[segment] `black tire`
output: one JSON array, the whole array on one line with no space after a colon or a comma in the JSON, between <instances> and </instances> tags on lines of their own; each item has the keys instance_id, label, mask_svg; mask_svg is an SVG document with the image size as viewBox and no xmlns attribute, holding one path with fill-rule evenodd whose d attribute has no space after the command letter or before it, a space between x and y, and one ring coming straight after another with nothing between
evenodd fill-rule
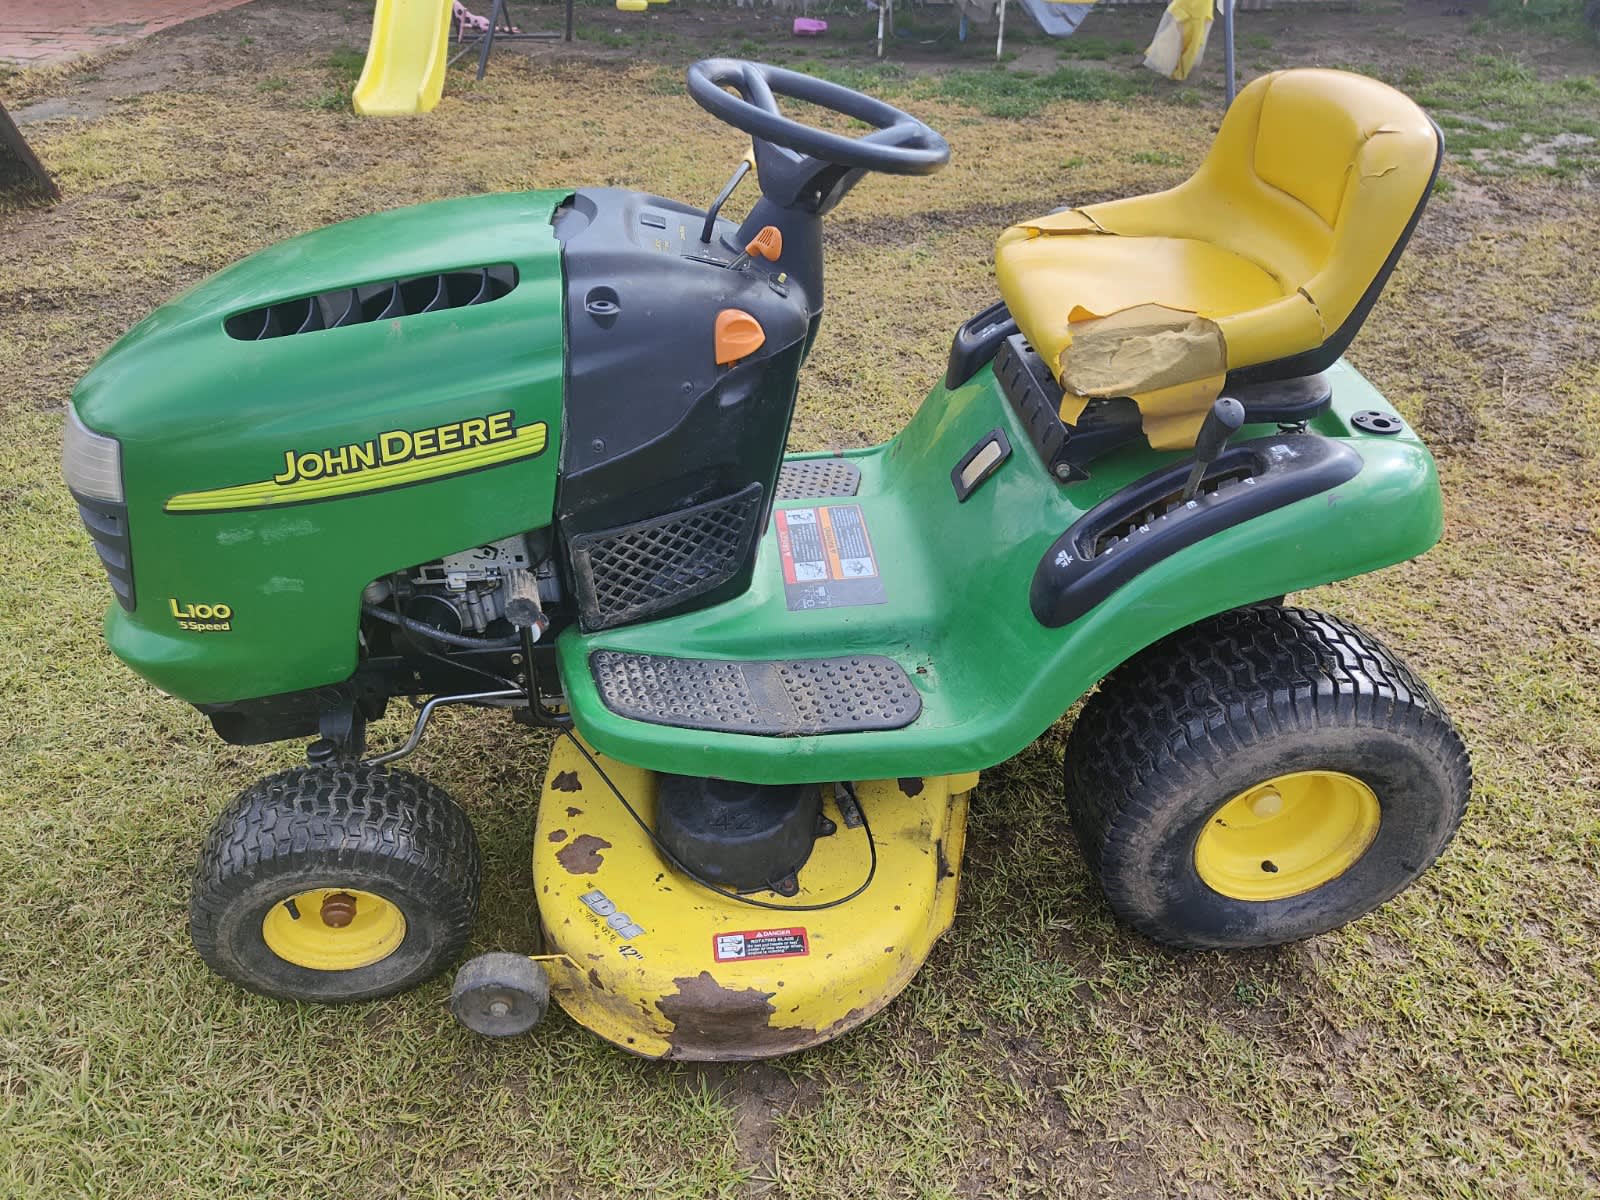
<instances>
[{"instance_id":1,"label":"black tire","mask_svg":"<svg viewBox=\"0 0 1600 1200\"><path fill-rule=\"evenodd\" d=\"M1107 677L1085 706L1068 740L1065 791L1074 831L1116 915L1161 943L1196 949L1257 947L1295 941L1332 930L1373 910L1413 882L1446 848L1462 819L1472 780L1467 751L1445 712L1427 687L1384 646L1348 622L1304 608L1255 606L1221 614L1171 635L1133 657ZM1262 900L1236 899L1208 887L1196 867L1195 848L1200 835L1221 805L1274 777L1301 771L1339 771L1365 783L1377 797L1379 828L1364 853L1335 877L1295 896Z\"/></svg>"},{"instance_id":2,"label":"black tire","mask_svg":"<svg viewBox=\"0 0 1600 1200\"><path fill-rule=\"evenodd\" d=\"M478 845L467 816L442 789L410 773L378 767L339 765L296 768L268 777L243 792L215 821L197 866L190 906L190 933L197 952L217 974L250 991L278 998L328 1003L368 1000L405 990L435 975L457 958L466 946L478 902L481 869ZM405 919L402 940L377 961L349 969L316 969L291 962L269 947L262 927L269 911L299 893L318 888L351 889L378 895L398 908Z\"/></svg>"}]
</instances>

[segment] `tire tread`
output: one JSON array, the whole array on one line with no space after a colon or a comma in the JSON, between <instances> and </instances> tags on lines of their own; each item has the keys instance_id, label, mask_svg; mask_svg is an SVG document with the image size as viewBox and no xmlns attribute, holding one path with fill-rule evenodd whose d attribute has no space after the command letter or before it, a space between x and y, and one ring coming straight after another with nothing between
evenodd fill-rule
<instances>
[{"instance_id":1,"label":"tire tread","mask_svg":"<svg viewBox=\"0 0 1600 1200\"><path fill-rule=\"evenodd\" d=\"M289 873L308 865L323 869L355 868L380 871L398 886L425 898L430 912L445 932L446 958L454 958L465 945L478 906L481 854L468 817L443 789L410 772L355 764L295 767L262 779L243 791L214 821L196 865L190 901L190 934L197 950L215 972L252 991L279 995L241 971L218 937L225 912L249 888L265 877ZM362 993L361 999L400 990L421 980L411 979L380 991Z\"/></svg>"},{"instance_id":2,"label":"tire tread","mask_svg":"<svg viewBox=\"0 0 1600 1200\"><path fill-rule=\"evenodd\" d=\"M1307 608L1262 605L1232 610L1173 633L1125 662L1107 677L1085 705L1069 737L1065 766L1069 817L1089 867L1117 912L1154 939L1193 947L1207 943L1140 921L1121 881L1105 870L1108 852L1122 832L1150 819L1158 778L1200 770L1215 775L1213 765L1252 744L1329 726L1384 729L1406 737L1434 757L1453 784L1454 803L1441 848L1453 837L1463 817L1472 777L1468 753L1445 711L1427 685L1384 644L1346 620Z\"/></svg>"}]
</instances>

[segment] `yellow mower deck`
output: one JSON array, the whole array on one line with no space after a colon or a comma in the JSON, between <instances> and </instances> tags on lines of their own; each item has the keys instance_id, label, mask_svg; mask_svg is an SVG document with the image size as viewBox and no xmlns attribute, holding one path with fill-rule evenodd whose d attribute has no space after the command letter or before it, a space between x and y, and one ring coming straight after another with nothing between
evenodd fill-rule
<instances>
[{"instance_id":1,"label":"yellow mower deck","mask_svg":"<svg viewBox=\"0 0 1600 1200\"><path fill-rule=\"evenodd\" d=\"M718 896L669 867L577 746L564 737L553 748L539 810L533 855L533 876L549 953L543 959L556 1000L578 1022L620 1047L648 1057L694 1060L749 1060L797 1051L833 1038L875 1014L905 987L953 919L968 802L977 774L868 782L856 787L878 851L877 874L864 894L833 909L789 913L759 909ZM847 895L865 879L870 861L865 830L848 825L830 789L824 789L824 810L837 832L818 839L792 898L764 891L758 898L781 904L814 904ZM654 774L596 755L600 767L646 821L654 822Z\"/></svg>"}]
</instances>

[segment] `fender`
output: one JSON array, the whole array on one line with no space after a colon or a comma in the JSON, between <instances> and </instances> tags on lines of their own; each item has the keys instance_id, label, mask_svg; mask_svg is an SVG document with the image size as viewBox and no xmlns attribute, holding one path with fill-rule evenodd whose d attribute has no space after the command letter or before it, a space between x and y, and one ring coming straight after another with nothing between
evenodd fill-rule
<instances>
[{"instance_id":1,"label":"fender","mask_svg":"<svg viewBox=\"0 0 1600 1200\"><path fill-rule=\"evenodd\" d=\"M1163 468L1119 490L1088 512L1048 548L1036 571L1030 591L1030 609L1041 624L1057 628L1075 621L1153 565L1187 547L1265 513L1348 482L1362 470L1363 458L1342 441L1308 433L1286 432L1231 447L1211 465L1192 499L1180 498L1189 470L1185 463Z\"/></svg>"},{"instance_id":2,"label":"fender","mask_svg":"<svg viewBox=\"0 0 1600 1200\"><path fill-rule=\"evenodd\" d=\"M1054 565L1063 545L1177 489L1188 466L1187 456L1130 445L1091 463L1090 478L1063 485L1051 477L986 366L955 390L937 386L901 435L882 445L845 456L862 474L853 497L778 499L779 510L852 505L869 535L880 600L836 606L798 607L774 527L763 531L752 585L742 596L703 611L585 636L569 629L556 648L577 729L602 753L649 769L767 783L932 776L986 769L1025 748L1115 666L1162 637L1216 613L1378 569L1424 553L1442 533L1442 504L1433 460L1417 436L1361 376L1343 362L1332 369L1333 404L1302 433L1249 426L1206 476L1214 482L1246 463L1282 482L1238 486L1262 497L1231 499L1224 488L1149 541L1153 550L1127 553L1133 567L1099 565L1074 586L1073 571ZM591 673L591 656L599 650L706 661L795 660L877 655L894 659L919 691L922 711L903 728L796 736L759 736L649 723L608 709ZM998 428L1015 449L960 501L950 471ZM1356 414L1372 410L1386 419L1356 423Z\"/></svg>"}]
</instances>

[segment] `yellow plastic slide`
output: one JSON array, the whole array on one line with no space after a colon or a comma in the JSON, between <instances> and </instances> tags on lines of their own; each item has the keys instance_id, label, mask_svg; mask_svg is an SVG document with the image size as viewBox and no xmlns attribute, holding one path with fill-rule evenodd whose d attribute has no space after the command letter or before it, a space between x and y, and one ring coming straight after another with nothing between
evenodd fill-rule
<instances>
[{"instance_id":1,"label":"yellow plastic slide","mask_svg":"<svg viewBox=\"0 0 1600 1200\"><path fill-rule=\"evenodd\" d=\"M377 0L372 33L365 65L352 95L355 112L365 115L402 115L431 111L440 100L445 77L452 6L451 0Z\"/></svg>"}]
</instances>

